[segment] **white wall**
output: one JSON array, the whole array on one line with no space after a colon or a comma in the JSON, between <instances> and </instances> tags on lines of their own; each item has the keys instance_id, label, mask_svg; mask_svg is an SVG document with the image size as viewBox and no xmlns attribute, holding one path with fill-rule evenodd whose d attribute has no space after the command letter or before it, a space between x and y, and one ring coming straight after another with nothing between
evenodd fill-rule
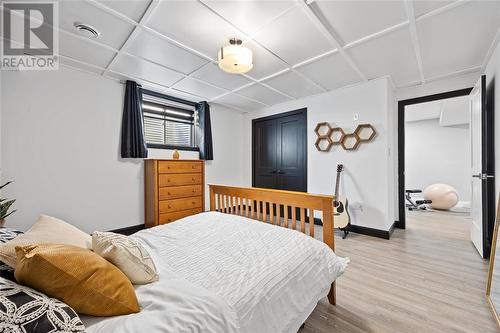
<instances>
[{"instance_id":1,"label":"white wall","mask_svg":"<svg viewBox=\"0 0 500 333\"><path fill-rule=\"evenodd\" d=\"M405 135L405 180L407 189L423 189L430 184L439 183L449 184L456 188L460 199L465 204L470 203L471 186L470 179L470 138L468 125L448 127L439 126L439 118L426 120L406 122Z\"/></svg>"},{"instance_id":2,"label":"white wall","mask_svg":"<svg viewBox=\"0 0 500 333\"><path fill-rule=\"evenodd\" d=\"M35 222L38 215L44 213L59 217L88 232L114 229L143 223L143 164L141 160L123 159L119 157L120 130L125 86L115 81L64 67L57 71L4 72L2 78L2 99L3 117L1 125L3 164L3 180L15 180L5 194L16 199L17 212L8 219L8 225L25 230ZM242 114L213 104L211 111L215 161L206 163L206 182L241 185L242 154L235 147L241 147ZM171 158L171 151L151 150L149 158ZM181 158L197 158L197 152L181 152Z\"/></svg>"},{"instance_id":3,"label":"white wall","mask_svg":"<svg viewBox=\"0 0 500 333\"><path fill-rule=\"evenodd\" d=\"M389 119L394 119L393 99L389 94L390 86L386 77L362 84L338 90L285 103L258 111L246 114L245 127L245 133L244 180L246 185L251 186L251 123L252 119L306 107L308 111L307 137L308 143L308 192L326 194L333 194L336 168L337 163L344 163L345 169L341 183L341 193L347 196L351 204L362 203L362 210L351 210L353 224L384 230L388 230L393 223L395 214L394 210L393 193L394 185L389 178L390 170L394 165L393 157L389 155L393 148L394 139L389 129ZM342 128L347 132L352 132L358 123L371 123L376 129L378 134L372 142L360 146L357 151L345 151L339 146L334 146L331 151L326 153L317 151L314 145L316 138L314 131L315 124L325 121ZM359 114L359 120L353 121L354 112Z\"/></svg>"}]
</instances>

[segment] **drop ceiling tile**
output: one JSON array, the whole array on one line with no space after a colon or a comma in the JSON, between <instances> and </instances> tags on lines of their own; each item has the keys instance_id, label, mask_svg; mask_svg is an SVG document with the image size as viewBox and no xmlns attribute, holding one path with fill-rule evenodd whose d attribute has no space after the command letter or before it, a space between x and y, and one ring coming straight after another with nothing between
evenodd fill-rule
<instances>
[{"instance_id":1,"label":"drop ceiling tile","mask_svg":"<svg viewBox=\"0 0 500 333\"><path fill-rule=\"evenodd\" d=\"M204 100L204 98L190 94L180 91L173 89L167 89L162 92L170 96L176 97L194 102L199 102Z\"/></svg>"},{"instance_id":2,"label":"drop ceiling tile","mask_svg":"<svg viewBox=\"0 0 500 333\"><path fill-rule=\"evenodd\" d=\"M165 86L169 86L181 79L183 75L147 61L136 58L126 55L121 55L110 69L126 75L130 75L148 81Z\"/></svg>"},{"instance_id":3,"label":"drop ceiling tile","mask_svg":"<svg viewBox=\"0 0 500 333\"><path fill-rule=\"evenodd\" d=\"M89 65L85 63L78 62L70 58L65 58L67 57L60 56L59 59L60 64L68 66L74 68L98 74L102 74L104 70L101 68L94 67Z\"/></svg>"},{"instance_id":4,"label":"drop ceiling tile","mask_svg":"<svg viewBox=\"0 0 500 333\"><path fill-rule=\"evenodd\" d=\"M238 91L237 93L242 95L253 99L268 105L272 105L280 103L291 100L291 99L266 87L259 84L255 84L253 85Z\"/></svg>"},{"instance_id":5,"label":"drop ceiling tile","mask_svg":"<svg viewBox=\"0 0 500 333\"><path fill-rule=\"evenodd\" d=\"M123 14L137 22L140 20L151 2L151 0L136 0L132 1L128 0L100 0L100 2L108 7L113 9Z\"/></svg>"},{"instance_id":6,"label":"drop ceiling tile","mask_svg":"<svg viewBox=\"0 0 500 333\"><path fill-rule=\"evenodd\" d=\"M167 36L172 38L216 60L218 51L221 46L227 45L230 38L235 37L242 37L234 28L198 1L161 1L157 8L147 24L147 26L152 28Z\"/></svg>"},{"instance_id":7,"label":"drop ceiling tile","mask_svg":"<svg viewBox=\"0 0 500 333\"><path fill-rule=\"evenodd\" d=\"M344 43L348 43L382 30L407 20L407 18L404 1L316 1L313 6L318 6L320 11L334 31L339 34Z\"/></svg>"},{"instance_id":8,"label":"drop ceiling tile","mask_svg":"<svg viewBox=\"0 0 500 333\"><path fill-rule=\"evenodd\" d=\"M298 98L305 97L323 92L320 89L307 80L302 77L296 73L292 72L288 72L278 76L265 81L265 83L276 89L277 89L291 96Z\"/></svg>"},{"instance_id":9,"label":"drop ceiling tile","mask_svg":"<svg viewBox=\"0 0 500 333\"><path fill-rule=\"evenodd\" d=\"M387 75L391 75L396 85L399 86L414 81L419 80L418 66L409 31L406 27L361 44L355 46L347 51L353 58L355 62L361 69L361 71L371 79Z\"/></svg>"},{"instance_id":10,"label":"drop ceiling tile","mask_svg":"<svg viewBox=\"0 0 500 333\"><path fill-rule=\"evenodd\" d=\"M456 1L432 0L427 0L425 1L413 1L414 11L416 17L418 17L437 9L443 7L452 3Z\"/></svg>"},{"instance_id":11,"label":"drop ceiling tile","mask_svg":"<svg viewBox=\"0 0 500 333\"><path fill-rule=\"evenodd\" d=\"M161 38L143 30L139 34L126 51L130 53L141 57L183 73L188 74L194 71L206 63L208 61L176 46Z\"/></svg>"},{"instance_id":12,"label":"drop ceiling tile","mask_svg":"<svg viewBox=\"0 0 500 333\"><path fill-rule=\"evenodd\" d=\"M230 74L225 72L219 68L216 64L211 63L204 66L197 71L191 76L198 78L214 85L231 90L232 90L250 83L251 81L243 76L238 74Z\"/></svg>"},{"instance_id":13,"label":"drop ceiling tile","mask_svg":"<svg viewBox=\"0 0 500 333\"><path fill-rule=\"evenodd\" d=\"M109 13L90 4L88 2L79 0L80 1L59 1L59 27L69 32L78 33L74 26L74 22L89 24L98 30L100 34L97 40L118 50L124 43L132 31L134 27L132 24L125 22Z\"/></svg>"},{"instance_id":14,"label":"drop ceiling tile","mask_svg":"<svg viewBox=\"0 0 500 333\"><path fill-rule=\"evenodd\" d=\"M67 33L59 33L59 53L62 55L102 67L106 67L111 61L116 53L109 49L98 45L84 38L79 38Z\"/></svg>"},{"instance_id":15,"label":"drop ceiling tile","mask_svg":"<svg viewBox=\"0 0 500 333\"><path fill-rule=\"evenodd\" d=\"M318 55L334 48L330 42L306 15L301 8L297 6L296 8L288 12L269 25L265 27L256 34L255 39L260 43L290 64L296 64L310 58Z\"/></svg>"},{"instance_id":16,"label":"drop ceiling tile","mask_svg":"<svg viewBox=\"0 0 500 333\"><path fill-rule=\"evenodd\" d=\"M243 44L252 50L253 54L253 61L254 67L247 74L253 78L257 79L261 79L265 77L273 74L283 70L287 68L287 64L258 44L253 41L248 41Z\"/></svg>"},{"instance_id":17,"label":"drop ceiling tile","mask_svg":"<svg viewBox=\"0 0 500 333\"><path fill-rule=\"evenodd\" d=\"M434 77L482 65L485 56L500 26L500 1L472 1L442 13L417 21L417 32L419 37L422 54L423 67L426 77Z\"/></svg>"},{"instance_id":18,"label":"drop ceiling tile","mask_svg":"<svg viewBox=\"0 0 500 333\"><path fill-rule=\"evenodd\" d=\"M335 53L333 54L314 62L297 68L297 70L323 87L330 90L362 81L360 77L339 53Z\"/></svg>"},{"instance_id":19,"label":"drop ceiling tile","mask_svg":"<svg viewBox=\"0 0 500 333\"><path fill-rule=\"evenodd\" d=\"M207 5L231 22L247 34L254 34L257 30L290 7L294 6L297 2L291 1L211 1L203 0Z\"/></svg>"},{"instance_id":20,"label":"drop ceiling tile","mask_svg":"<svg viewBox=\"0 0 500 333\"><path fill-rule=\"evenodd\" d=\"M252 101L233 93L234 94L229 94L215 100L213 103L219 103L238 109L248 111L253 111L261 109L265 107L265 105Z\"/></svg>"},{"instance_id":21,"label":"drop ceiling tile","mask_svg":"<svg viewBox=\"0 0 500 333\"><path fill-rule=\"evenodd\" d=\"M128 75L119 73L111 71L107 71L104 75L104 76L112 78L118 80L123 83L127 80L131 80L131 79L135 81L139 84L145 89L155 91L160 93L166 91L167 87L134 77L133 79L130 75Z\"/></svg>"},{"instance_id":22,"label":"drop ceiling tile","mask_svg":"<svg viewBox=\"0 0 500 333\"><path fill-rule=\"evenodd\" d=\"M187 77L175 84L174 89L182 91L189 93L209 99L213 98L226 92L225 90L212 86L192 78Z\"/></svg>"}]
</instances>

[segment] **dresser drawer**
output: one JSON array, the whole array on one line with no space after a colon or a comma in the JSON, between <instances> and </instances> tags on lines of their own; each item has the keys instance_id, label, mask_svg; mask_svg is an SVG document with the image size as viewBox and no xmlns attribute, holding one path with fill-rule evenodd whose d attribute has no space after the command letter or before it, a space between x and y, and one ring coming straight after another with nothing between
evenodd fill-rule
<instances>
[{"instance_id":1,"label":"dresser drawer","mask_svg":"<svg viewBox=\"0 0 500 333\"><path fill-rule=\"evenodd\" d=\"M160 214L159 217L159 222L160 224L164 224L169 223L187 216L193 215L203 212L202 208L194 208L196 209L192 209L175 212Z\"/></svg>"},{"instance_id":2,"label":"dresser drawer","mask_svg":"<svg viewBox=\"0 0 500 333\"><path fill-rule=\"evenodd\" d=\"M197 208L202 208L202 199L201 195L196 197L184 198L180 199L176 199L164 201L159 201L159 210L160 214L163 213L173 212L177 211L190 209Z\"/></svg>"},{"instance_id":3,"label":"dresser drawer","mask_svg":"<svg viewBox=\"0 0 500 333\"><path fill-rule=\"evenodd\" d=\"M188 161L159 161L158 166L158 172L161 173L202 173L202 163L198 162Z\"/></svg>"},{"instance_id":4,"label":"dresser drawer","mask_svg":"<svg viewBox=\"0 0 500 333\"><path fill-rule=\"evenodd\" d=\"M161 174L157 177L159 177L159 186L161 187L172 186L189 185L202 184L202 173L187 173L185 174Z\"/></svg>"},{"instance_id":5,"label":"dresser drawer","mask_svg":"<svg viewBox=\"0 0 500 333\"><path fill-rule=\"evenodd\" d=\"M184 186L180 186L164 187L159 189L159 200L167 200L197 196L202 196L202 185L186 185Z\"/></svg>"}]
</instances>

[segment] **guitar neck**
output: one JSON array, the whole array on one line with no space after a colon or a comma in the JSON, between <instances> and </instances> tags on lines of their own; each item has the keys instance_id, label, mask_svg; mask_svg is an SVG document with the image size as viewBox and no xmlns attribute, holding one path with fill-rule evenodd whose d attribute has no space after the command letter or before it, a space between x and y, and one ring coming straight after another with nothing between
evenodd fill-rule
<instances>
[{"instance_id":1,"label":"guitar neck","mask_svg":"<svg viewBox=\"0 0 500 333\"><path fill-rule=\"evenodd\" d=\"M340 172L341 171L337 172L336 180L335 191L335 199L337 199L339 190L340 173Z\"/></svg>"}]
</instances>

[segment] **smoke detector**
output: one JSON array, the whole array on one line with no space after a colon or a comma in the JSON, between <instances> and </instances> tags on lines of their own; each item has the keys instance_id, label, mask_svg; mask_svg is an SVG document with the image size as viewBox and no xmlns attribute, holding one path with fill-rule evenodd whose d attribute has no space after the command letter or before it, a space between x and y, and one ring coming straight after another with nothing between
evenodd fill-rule
<instances>
[{"instance_id":1,"label":"smoke detector","mask_svg":"<svg viewBox=\"0 0 500 333\"><path fill-rule=\"evenodd\" d=\"M75 22L74 25L75 29L76 28L80 34L88 38L94 39L99 37L100 34L97 29L90 25L77 22Z\"/></svg>"}]
</instances>

